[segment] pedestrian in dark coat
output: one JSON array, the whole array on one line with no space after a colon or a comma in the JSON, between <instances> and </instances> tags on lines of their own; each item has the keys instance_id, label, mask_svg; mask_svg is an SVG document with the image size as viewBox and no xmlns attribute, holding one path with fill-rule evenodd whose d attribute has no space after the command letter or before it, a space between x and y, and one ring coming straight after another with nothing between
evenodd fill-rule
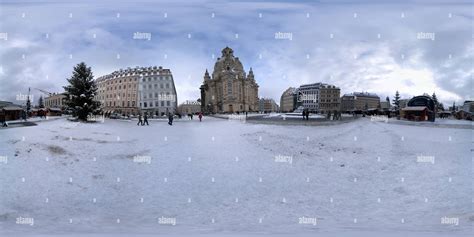
<instances>
[{"instance_id":1,"label":"pedestrian in dark coat","mask_svg":"<svg viewBox=\"0 0 474 237\"><path fill-rule=\"evenodd\" d=\"M147 127L149 125L148 121L148 117L146 113L145 112L144 119L142 126L143 125L146 123Z\"/></svg>"},{"instance_id":2,"label":"pedestrian in dark coat","mask_svg":"<svg viewBox=\"0 0 474 237\"><path fill-rule=\"evenodd\" d=\"M305 113L306 120L309 120L309 110L306 110L306 115Z\"/></svg>"},{"instance_id":3,"label":"pedestrian in dark coat","mask_svg":"<svg viewBox=\"0 0 474 237\"><path fill-rule=\"evenodd\" d=\"M200 123L202 120L203 115L201 111L198 116L199 118Z\"/></svg>"},{"instance_id":4,"label":"pedestrian in dark coat","mask_svg":"<svg viewBox=\"0 0 474 237\"><path fill-rule=\"evenodd\" d=\"M305 108L302 112L303 121L304 119L305 121L306 112Z\"/></svg>"},{"instance_id":5,"label":"pedestrian in dark coat","mask_svg":"<svg viewBox=\"0 0 474 237\"><path fill-rule=\"evenodd\" d=\"M138 119L137 127L139 125L143 125L143 121L142 120L141 114L139 114Z\"/></svg>"},{"instance_id":6,"label":"pedestrian in dark coat","mask_svg":"<svg viewBox=\"0 0 474 237\"><path fill-rule=\"evenodd\" d=\"M168 124L171 126L173 122L173 115L174 114L170 113L168 115L168 120L169 120Z\"/></svg>"}]
</instances>

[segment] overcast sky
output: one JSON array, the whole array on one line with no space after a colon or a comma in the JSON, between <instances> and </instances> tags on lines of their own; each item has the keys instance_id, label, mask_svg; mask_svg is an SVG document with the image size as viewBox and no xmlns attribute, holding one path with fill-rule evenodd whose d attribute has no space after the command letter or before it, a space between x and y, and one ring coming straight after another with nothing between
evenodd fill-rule
<instances>
[{"instance_id":1,"label":"overcast sky","mask_svg":"<svg viewBox=\"0 0 474 237\"><path fill-rule=\"evenodd\" d=\"M282 92L290 86L295 87L305 83L321 82L333 84L341 88L341 94L362 91L377 93L381 98L392 97L397 89L405 99L424 93L436 93L439 99L447 105L472 99L472 76L474 69L473 5L471 1L304 1L163 1L156 3L149 1L104 1L100 3L92 1L0 1L0 100L8 100L20 104L16 99L18 94L27 94L28 87L61 93L74 65L82 61L91 66L96 78L122 68L140 66L161 66L171 69L177 89L179 103L189 99L195 100L200 97L199 87L206 69L212 71L215 61L225 46L233 47L235 56L239 57L247 72L252 67L258 84L260 97L270 97L278 102ZM151 40L133 39L135 32L151 33ZM42 93L34 89L35 100ZM275 37L279 31L285 37Z\"/></svg>"}]
</instances>

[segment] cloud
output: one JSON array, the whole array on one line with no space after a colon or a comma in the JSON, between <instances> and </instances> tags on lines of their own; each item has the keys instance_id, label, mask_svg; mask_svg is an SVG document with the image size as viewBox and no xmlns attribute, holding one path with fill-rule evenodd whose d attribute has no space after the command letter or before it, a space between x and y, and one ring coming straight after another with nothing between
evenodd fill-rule
<instances>
[{"instance_id":1,"label":"cloud","mask_svg":"<svg viewBox=\"0 0 474 237\"><path fill-rule=\"evenodd\" d=\"M0 41L0 65L4 73L0 73L0 100L13 100L18 93L26 93L28 87L60 92L76 63L84 61L91 66L96 77L126 67L159 65L172 69L180 102L200 97L199 89L205 69L212 71L215 61L223 47L230 46L241 60L246 71L252 67L260 87L259 96L274 98L277 102L284 89L305 83L322 82L336 84L345 93L356 91L367 91L378 93L381 98L392 97L396 89L406 98L419 94L436 92L440 100L448 104L472 98L472 64L474 57L471 32L473 15L468 4L443 2L430 3L386 1L382 4L377 2L353 3L349 1L327 2L300 1L296 2L274 1L249 2L245 1L188 3L171 1L158 4L149 1L96 3L79 1L40 3L34 1L24 3L4 2L0 3L2 10L0 32L8 32L8 41ZM151 41L132 39L134 32L149 32L152 36ZM435 32L435 40L416 39L419 32ZM275 39L275 32L291 33L292 39Z\"/></svg>"}]
</instances>

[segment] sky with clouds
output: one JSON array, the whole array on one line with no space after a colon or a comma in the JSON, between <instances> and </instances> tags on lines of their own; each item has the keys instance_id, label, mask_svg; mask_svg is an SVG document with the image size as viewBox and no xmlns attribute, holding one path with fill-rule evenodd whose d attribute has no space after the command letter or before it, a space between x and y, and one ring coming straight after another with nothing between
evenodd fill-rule
<instances>
[{"instance_id":1,"label":"sky with clouds","mask_svg":"<svg viewBox=\"0 0 474 237\"><path fill-rule=\"evenodd\" d=\"M282 92L290 86L295 87L305 83L322 82L339 86L342 94L357 91L376 92L381 98L392 97L397 89L405 99L419 94L436 92L439 99L447 105L472 99L472 75L474 71L473 16L474 9L472 1L371 1L333 1L152 1L143 0L93 1L26 1L0 0L0 100L16 101L17 95L27 93L28 87L61 93L74 65L82 61L91 66L96 78L122 68L140 66L161 66L171 69L177 89L179 103L200 98L199 90L205 69L212 70L217 57L225 46L233 47L235 56L239 57L247 72L252 67L259 87L259 96L273 98L278 102ZM135 32L151 33L151 40L133 38ZM42 94L38 90L33 90L36 99Z\"/></svg>"}]
</instances>

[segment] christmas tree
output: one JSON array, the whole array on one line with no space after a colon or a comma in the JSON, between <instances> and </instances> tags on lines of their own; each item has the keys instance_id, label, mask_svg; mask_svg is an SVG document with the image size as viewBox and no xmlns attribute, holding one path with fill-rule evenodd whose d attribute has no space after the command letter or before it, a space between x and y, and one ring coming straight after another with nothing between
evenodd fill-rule
<instances>
[{"instance_id":1,"label":"christmas tree","mask_svg":"<svg viewBox=\"0 0 474 237\"><path fill-rule=\"evenodd\" d=\"M89 114L97 112L99 108L100 104L99 102L94 100L94 96L96 95L97 87L93 79L93 75L90 67L88 67L83 61L74 67L72 77L68 79L69 85L65 86L66 104L69 108L73 110L74 115L78 117L79 120L86 121Z\"/></svg>"},{"instance_id":2,"label":"christmas tree","mask_svg":"<svg viewBox=\"0 0 474 237\"><path fill-rule=\"evenodd\" d=\"M38 107L40 108L44 108L44 101L42 96L41 95L38 101Z\"/></svg>"}]
</instances>

